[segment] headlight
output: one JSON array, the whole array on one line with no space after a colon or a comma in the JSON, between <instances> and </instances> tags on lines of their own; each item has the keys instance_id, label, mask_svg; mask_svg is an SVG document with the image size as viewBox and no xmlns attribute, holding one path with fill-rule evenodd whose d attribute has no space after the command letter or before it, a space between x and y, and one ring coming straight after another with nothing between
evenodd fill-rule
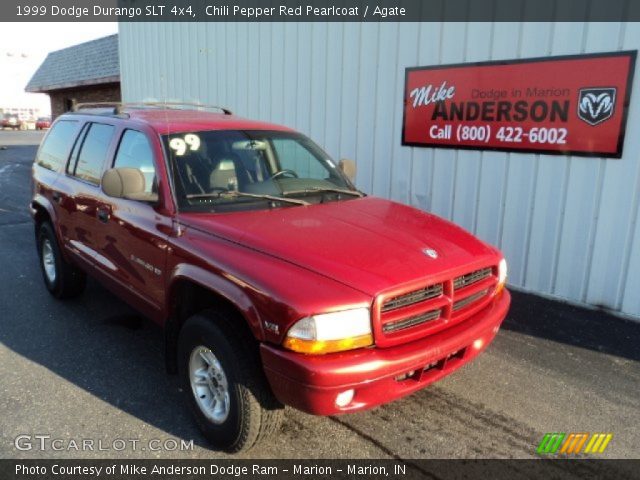
<instances>
[{"instance_id":1,"label":"headlight","mask_svg":"<svg viewBox=\"0 0 640 480\"><path fill-rule=\"evenodd\" d=\"M285 348L301 353L316 354L322 354L354 349L373 345L373 339L371 329L370 313L368 308L357 308L349 310L310 316L297 321L289 330L283 344Z\"/></svg>"},{"instance_id":2,"label":"headlight","mask_svg":"<svg viewBox=\"0 0 640 480\"><path fill-rule=\"evenodd\" d=\"M502 258L498 266L498 284L496 288L496 295L500 293L504 288L506 283L507 277L507 266L506 259Z\"/></svg>"}]
</instances>

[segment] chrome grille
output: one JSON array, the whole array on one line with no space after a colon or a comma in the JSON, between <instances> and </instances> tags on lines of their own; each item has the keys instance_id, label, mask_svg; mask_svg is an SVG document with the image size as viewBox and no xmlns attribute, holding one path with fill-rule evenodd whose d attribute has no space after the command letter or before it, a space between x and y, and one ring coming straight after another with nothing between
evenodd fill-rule
<instances>
[{"instance_id":1,"label":"chrome grille","mask_svg":"<svg viewBox=\"0 0 640 480\"><path fill-rule=\"evenodd\" d=\"M443 291L443 284L436 284L431 286L389 299L383 305L381 309L383 313L399 308L417 303L437 297L441 295Z\"/></svg>"},{"instance_id":2,"label":"chrome grille","mask_svg":"<svg viewBox=\"0 0 640 480\"><path fill-rule=\"evenodd\" d=\"M457 311L474 302L479 299L484 297L489 291L489 289L484 289L469 296L455 302L453 306L453 311Z\"/></svg>"},{"instance_id":3,"label":"chrome grille","mask_svg":"<svg viewBox=\"0 0 640 480\"><path fill-rule=\"evenodd\" d=\"M441 313L441 309L437 309L407 318L395 321L389 322L383 325L383 333L389 333L401 330L408 328L430 321L434 320L440 317Z\"/></svg>"},{"instance_id":4,"label":"chrome grille","mask_svg":"<svg viewBox=\"0 0 640 480\"><path fill-rule=\"evenodd\" d=\"M460 289L478 282L488 277L492 274L492 268L488 267L454 278L454 289Z\"/></svg>"}]
</instances>

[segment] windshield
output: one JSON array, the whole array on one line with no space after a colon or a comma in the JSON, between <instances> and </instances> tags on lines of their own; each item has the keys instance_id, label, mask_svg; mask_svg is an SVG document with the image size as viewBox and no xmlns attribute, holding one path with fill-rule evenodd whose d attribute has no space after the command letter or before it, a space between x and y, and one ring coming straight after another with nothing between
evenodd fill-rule
<instances>
[{"instance_id":1,"label":"windshield","mask_svg":"<svg viewBox=\"0 0 640 480\"><path fill-rule=\"evenodd\" d=\"M361 196L327 154L308 138L295 132L222 130L224 131L202 131L167 135L163 138L170 160L180 209L190 211L227 211L266 208L274 206L292 206L331 201L345 200Z\"/></svg>"}]
</instances>

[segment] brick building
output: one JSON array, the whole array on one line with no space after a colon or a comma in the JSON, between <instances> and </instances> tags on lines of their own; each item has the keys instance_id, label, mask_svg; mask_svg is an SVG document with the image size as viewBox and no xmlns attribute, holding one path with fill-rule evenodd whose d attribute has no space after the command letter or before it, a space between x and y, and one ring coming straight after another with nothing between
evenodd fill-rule
<instances>
[{"instance_id":1,"label":"brick building","mask_svg":"<svg viewBox=\"0 0 640 480\"><path fill-rule=\"evenodd\" d=\"M50 95L52 119L71 109L73 103L116 101L121 101L119 60L118 47L118 35L111 35L50 53L28 83L25 91L35 93L45 93Z\"/></svg>"}]
</instances>

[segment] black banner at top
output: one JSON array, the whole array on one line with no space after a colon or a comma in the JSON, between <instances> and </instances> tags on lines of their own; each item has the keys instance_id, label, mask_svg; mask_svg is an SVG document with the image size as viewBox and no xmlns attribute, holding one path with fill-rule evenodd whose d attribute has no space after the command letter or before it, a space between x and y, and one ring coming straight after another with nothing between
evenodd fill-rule
<instances>
[{"instance_id":1,"label":"black banner at top","mask_svg":"<svg viewBox=\"0 0 640 480\"><path fill-rule=\"evenodd\" d=\"M516 21L595 22L640 21L640 2L633 0L53 0L1 0L0 5L0 21L7 22L129 21L138 22L226 22L244 21L259 22L386 22L472 21L493 22Z\"/></svg>"}]
</instances>

